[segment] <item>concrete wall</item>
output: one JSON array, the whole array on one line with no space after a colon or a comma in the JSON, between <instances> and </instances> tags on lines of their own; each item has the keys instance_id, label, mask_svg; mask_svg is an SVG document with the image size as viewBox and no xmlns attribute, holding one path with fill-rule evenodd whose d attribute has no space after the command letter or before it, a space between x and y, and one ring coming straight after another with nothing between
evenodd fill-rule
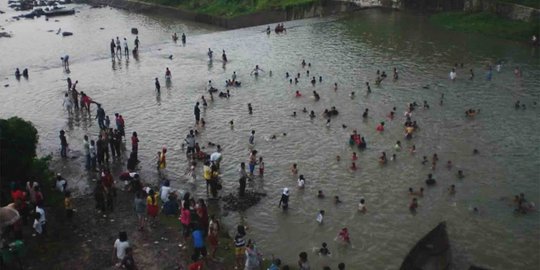
<instances>
[{"instance_id":1,"label":"concrete wall","mask_svg":"<svg viewBox=\"0 0 540 270\"><path fill-rule=\"evenodd\" d=\"M533 8L515 4L503 2L499 2L495 0L465 0L464 11L478 12L479 11L487 11L508 19L525 21L528 22L540 22L540 10Z\"/></svg>"}]
</instances>

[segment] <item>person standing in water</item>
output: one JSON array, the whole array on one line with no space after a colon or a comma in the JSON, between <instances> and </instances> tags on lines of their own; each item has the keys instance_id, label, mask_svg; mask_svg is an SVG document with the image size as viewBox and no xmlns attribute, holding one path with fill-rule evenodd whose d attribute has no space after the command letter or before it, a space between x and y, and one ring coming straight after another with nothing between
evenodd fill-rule
<instances>
[{"instance_id":1,"label":"person standing in water","mask_svg":"<svg viewBox=\"0 0 540 270\"><path fill-rule=\"evenodd\" d=\"M114 59L115 54L115 50L116 46L114 41L114 37L111 41L110 45L111 57L113 57Z\"/></svg>"},{"instance_id":2,"label":"person standing in water","mask_svg":"<svg viewBox=\"0 0 540 270\"><path fill-rule=\"evenodd\" d=\"M126 57L129 57L129 52L127 39L124 37L123 43L124 47L124 53Z\"/></svg>"},{"instance_id":3,"label":"person standing in water","mask_svg":"<svg viewBox=\"0 0 540 270\"><path fill-rule=\"evenodd\" d=\"M134 39L135 51L138 51L139 46L140 42L138 37L137 35L135 41Z\"/></svg>"},{"instance_id":4,"label":"person standing in water","mask_svg":"<svg viewBox=\"0 0 540 270\"><path fill-rule=\"evenodd\" d=\"M97 109L96 117L95 117L98 121L99 126L102 130L106 128L104 121L105 119L105 115L106 115L104 110L101 106L101 104L97 104L98 108Z\"/></svg>"},{"instance_id":5,"label":"person standing in water","mask_svg":"<svg viewBox=\"0 0 540 270\"><path fill-rule=\"evenodd\" d=\"M160 93L160 87L161 89L160 84L158 79L156 76L155 81L155 88L158 94Z\"/></svg>"},{"instance_id":6,"label":"person standing in water","mask_svg":"<svg viewBox=\"0 0 540 270\"><path fill-rule=\"evenodd\" d=\"M73 105L72 100L69 96L68 93L66 93L64 98L63 105L65 109L68 113L70 116L72 113L72 109Z\"/></svg>"},{"instance_id":7,"label":"person standing in water","mask_svg":"<svg viewBox=\"0 0 540 270\"><path fill-rule=\"evenodd\" d=\"M255 130L253 130L252 129L251 134L249 138L249 143L250 145L254 145L254 142Z\"/></svg>"},{"instance_id":8,"label":"person standing in water","mask_svg":"<svg viewBox=\"0 0 540 270\"><path fill-rule=\"evenodd\" d=\"M59 136L61 144L61 149L60 153L62 158L67 158L67 152L68 144L65 136L65 132L64 130L60 130L60 134Z\"/></svg>"},{"instance_id":9,"label":"person standing in water","mask_svg":"<svg viewBox=\"0 0 540 270\"><path fill-rule=\"evenodd\" d=\"M239 177L240 175L239 182L239 197L243 197L245 195L246 181L249 177L246 171L245 164L244 162L241 162L239 170Z\"/></svg>"},{"instance_id":10,"label":"person standing in water","mask_svg":"<svg viewBox=\"0 0 540 270\"><path fill-rule=\"evenodd\" d=\"M197 125L199 124L200 118L200 113L199 102L196 102L196 104L194 108L194 113L196 124Z\"/></svg>"},{"instance_id":11,"label":"person standing in water","mask_svg":"<svg viewBox=\"0 0 540 270\"><path fill-rule=\"evenodd\" d=\"M182 44L185 45L186 43L186 37L185 33L182 33L181 40L182 38Z\"/></svg>"},{"instance_id":12,"label":"person standing in water","mask_svg":"<svg viewBox=\"0 0 540 270\"><path fill-rule=\"evenodd\" d=\"M222 55L222 59L224 63L227 63L228 61L225 51L226 50L223 50Z\"/></svg>"},{"instance_id":13,"label":"person standing in water","mask_svg":"<svg viewBox=\"0 0 540 270\"><path fill-rule=\"evenodd\" d=\"M281 207L285 212L288 208L289 194L289 189L286 187L285 187L282 192L282 195L280 200L279 203L278 207Z\"/></svg>"}]
</instances>

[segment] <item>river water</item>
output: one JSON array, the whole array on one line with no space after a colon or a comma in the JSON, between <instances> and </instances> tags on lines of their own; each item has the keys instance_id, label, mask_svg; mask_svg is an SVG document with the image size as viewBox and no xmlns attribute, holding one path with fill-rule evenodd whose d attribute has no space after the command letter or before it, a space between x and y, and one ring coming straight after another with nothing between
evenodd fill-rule
<instances>
[{"instance_id":1,"label":"river water","mask_svg":"<svg viewBox=\"0 0 540 270\"><path fill-rule=\"evenodd\" d=\"M1 3L0 9L9 12L0 16L1 25L14 37L0 39L1 117L19 116L34 122L40 133L40 153L58 155L58 130L66 129L73 157L80 154L83 135L97 136L97 122L83 115L68 117L61 104L68 76L79 81L78 88L102 104L109 115L119 111L124 115L128 132L137 131L141 142L139 148L143 178L150 183L157 183L153 157L164 144L169 148L166 175L177 188L190 189L183 174L188 165L180 146L187 131L193 127L193 104L205 91L206 81L212 79L223 90L221 83L236 71L243 87L231 90L232 96L229 100L216 98L202 114L207 124L198 140L202 143L213 142L224 146L222 169L225 193L236 192L238 162L247 161L249 130L256 129L255 147L264 158L266 167L264 178L257 178L248 186L268 194L258 205L241 214L230 213L223 219L232 229L239 221L250 225L248 236L256 240L260 250L268 257L272 254L295 265L299 251L308 251L311 264L318 269L323 260L310 251L324 241L329 243L333 268L342 261L351 269L397 269L412 245L439 222L446 219L455 261L455 269L463 269L473 263L496 269L539 269L540 219L537 213L516 216L508 198L523 191L530 202L540 203L539 169L540 109L532 103L540 97L540 68L538 51L526 45L477 35L451 32L430 25L425 17L407 13L372 10L358 12L349 17L304 20L286 23L289 28L287 35L263 34L264 26L228 31L194 23L106 8L92 10L87 6L75 6L80 12L73 16L48 20L5 20L14 15ZM426 190L416 216L408 211L408 187L420 188L431 169L421 165L421 156L437 153L442 162L433 173L439 184ZM129 33L131 27L138 27L141 45L139 58L111 62L108 45L113 36L127 37L132 47L134 36ZM77 194L88 192L92 177L82 172L82 158L55 162L57 169L64 170ZM408 102L424 100L432 106L429 110L415 110L413 117L421 127L411 142L403 139L403 113ZM347 142L354 128L367 139L368 149L359 153L358 171L349 171L351 151ZM397 160L381 168L376 159L382 150L391 155L396 140L401 140L405 149L415 144L418 152L413 156L406 151L397 152ZM320 114L313 121L300 111L304 107L319 113L335 105L340 112L328 128ZM399 68L399 81L385 80L379 88L374 85L376 69L384 70L392 77L392 67ZM349 227L353 247L340 247L333 239L341 227ZM291 187L290 211L283 213L277 206L282 187ZM297 163L307 182L305 190L296 190L296 178L290 174L291 163ZM300 63L303 58L312 64L311 76L323 76L323 82L312 87ZM491 81L485 79L487 64L504 60L501 72L495 72ZM18 81L12 75L16 67L29 67L31 79ZM174 44L170 37L172 32L186 32L188 39L186 46ZM299 85L291 86L283 76L287 72L302 72ZM455 63L463 63L456 82L448 81L448 72ZM70 54L71 74L64 73L59 59L64 54ZM248 75L256 63L267 72L256 78ZM163 77L165 66L173 72L172 84L166 87ZM469 108L482 109L474 119L466 119L463 112ZM326 210L324 225L318 225L314 219L319 209ZM366 198L368 213L357 213L358 200ZM162 80L162 95L154 93L154 76ZM219 57L221 49L226 49L230 62L224 67ZM206 48L213 48L217 59L211 64L207 61ZM201 181L192 191L199 196L207 196ZM62 38L54 33L59 29L74 32L74 36ZM518 99L527 105L527 110L514 110L513 103ZM375 128L380 121L386 121L385 133L376 133ZM392 108L397 106L397 117L392 121L385 117ZM523 79L513 77L514 66L522 67ZM320 93L321 100L316 102L310 97L312 89ZM453 183L458 193L451 197L446 190ZM365 81L372 82L372 94L366 95ZM455 165L450 172L442 165L451 159ZM462 169L466 176L462 181L456 178L457 169ZM324 190L327 199L316 199L317 190ZM475 69L475 80L468 80L468 68ZM338 194L343 203L335 206L331 198ZM366 121L360 116L365 108L369 108L369 116ZM253 103L254 114L248 115L247 103ZM300 90L305 97L294 98L295 90ZM472 214L471 207L479 207L480 214ZM444 105L437 104L444 92ZM472 155L473 148L479 149L480 155ZM228 123L231 119L236 123L232 130ZM125 163L114 163L118 171ZM338 91L333 90L333 82L338 82ZM356 99L348 97L355 90ZM277 140L268 138L277 133Z\"/></svg>"}]
</instances>

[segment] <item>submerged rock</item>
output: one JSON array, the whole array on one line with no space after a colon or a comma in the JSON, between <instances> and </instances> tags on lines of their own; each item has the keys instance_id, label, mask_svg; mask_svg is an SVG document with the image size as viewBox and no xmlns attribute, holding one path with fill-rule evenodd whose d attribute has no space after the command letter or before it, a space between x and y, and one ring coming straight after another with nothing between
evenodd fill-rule
<instances>
[{"instance_id":1,"label":"submerged rock","mask_svg":"<svg viewBox=\"0 0 540 270\"><path fill-rule=\"evenodd\" d=\"M264 193L250 191L246 191L244 196L240 197L236 194L230 194L223 197L222 199L224 203L224 209L230 211L244 211L253 206L257 204L261 199L267 195Z\"/></svg>"},{"instance_id":2,"label":"submerged rock","mask_svg":"<svg viewBox=\"0 0 540 270\"><path fill-rule=\"evenodd\" d=\"M12 36L6 32L0 32L0 38L4 37L9 38Z\"/></svg>"}]
</instances>

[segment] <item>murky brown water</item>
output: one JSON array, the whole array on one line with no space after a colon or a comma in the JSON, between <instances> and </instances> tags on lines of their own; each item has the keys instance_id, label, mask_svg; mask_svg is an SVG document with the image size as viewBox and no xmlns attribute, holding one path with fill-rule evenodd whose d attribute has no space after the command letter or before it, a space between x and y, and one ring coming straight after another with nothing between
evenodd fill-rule
<instances>
[{"instance_id":1,"label":"murky brown water","mask_svg":"<svg viewBox=\"0 0 540 270\"><path fill-rule=\"evenodd\" d=\"M3 87L0 92L0 118L18 115L35 123L40 133L40 152L58 154L57 130L66 129L74 156L81 151L82 135L96 136L98 129L96 121L83 116L68 117L61 105L67 75L63 71L59 58L68 52L71 60L71 78L79 81L78 88L103 104L108 115L119 112L125 116L128 132L137 131L141 140L139 148L145 181L157 183L153 157L164 144L169 148L167 175L176 187L190 189L183 174L188 164L180 146L188 130L193 127L193 104L204 92L208 78L220 84L236 70L242 83L242 88L231 89L232 99L215 99L203 113L207 125L198 141L220 143L224 148L223 175L225 192L234 192L237 187L237 165L247 160L249 130L256 129L256 148L265 159L266 169L264 179L256 179L252 187L269 194L261 203L241 215L231 213L224 219L230 226L244 220L250 227L249 237L253 238L266 256L273 254L294 265L301 250L308 251L326 241L334 255L329 259L334 267L342 260L352 269L396 269L415 242L440 221L447 220L458 270L472 262L495 269L539 269L540 219L537 213L516 216L503 198L522 192L537 205L540 198L539 174L540 108L532 105L540 96L538 51L522 44L483 37L449 32L429 26L425 18L401 12L362 11L349 18L316 19L287 23L289 34L280 36L263 34L264 27L225 31L191 23L109 9L92 9L79 5L80 13L54 21L36 20L5 21L9 14L0 15L1 25L14 34L13 38L0 40L0 73ZM431 156L436 151L443 163L451 159L456 166L451 172L441 166L433 173L440 183L426 192L416 216L409 213L407 187L420 187L430 170L420 164L422 155ZM128 37L131 47L134 36L129 33L131 27L138 27L141 44L140 58L111 62L108 45L112 36ZM415 111L413 116L421 128L412 141L404 141L402 132L403 114L407 102L427 100L432 109ZM354 127L367 139L368 149L360 153L357 172L349 171L351 151L346 141ZM415 143L417 150L415 157L404 151L397 152L397 161L380 168L376 160L382 150L392 155L395 140L401 140L405 149ZM318 112L335 105L340 112L327 129L321 116L311 120L300 111L303 107ZM375 71L380 68L390 74L394 65L401 72L399 81L385 80L381 87L374 87ZM155 95L153 77L163 77L165 66L173 71L172 85L166 88L163 78L161 96ZM341 248L333 240L339 229L349 227L354 248ZM302 59L312 63L311 75L323 75L324 83L311 87L300 65ZM306 189L299 192L289 168L293 162L299 163L299 171L307 177ZM292 189L289 213L284 214L277 206L281 189L286 186ZM220 49L226 49L230 62L225 68L216 60L210 66L205 53L210 46L219 60ZM81 193L87 191L88 181L85 173L70 171L71 180ZM494 72L492 81L485 81L485 64L505 60L501 73ZM188 44L184 47L173 44L169 36L174 31L188 33ZM29 67L31 79L18 82L12 75L16 67ZM285 71L302 72L301 83L291 87L284 77ZM450 67L463 61L465 69L458 69L458 79L454 84L447 79ZM315 199L320 188L329 196L338 195L344 202L336 207L330 199ZM312 89L320 93L321 100L316 102L310 97L294 98L295 89L308 96ZM473 120L463 118L463 110L481 107L481 113ZM367 200L368 213L364 215L355 211L360 197ZM257 79L248 74L256 63L267 72ZM75 32L73 37L62 38L48 31L60 29ZM318 209L326 210L325 225L319 226L315 220ZM516 64L523 68L524 77L517 80L511 72ZM514 110L513 103L518 99L527 104L528 110ZM380 134L375 131L376 124L386 120L386 131ZM396 105L397 118L392 121L384 117ZM372 81L373 93L366 97L364 82ZM458 181L454 175L459 167L468 177ZM477 77L472 81L467 80L469 68L474 68ZM449 197L447 187L456 184L457 194ZM310 253L312 266L319 266L320 258ZM198 183L195 193L205 196L203 183ZM360 114L369 107L370 117L364 121ZM247 103L253 103L254 115L247 114ZM469 209L477 206L482 213L474 216ZM445 96L444 106L437 105L442 92ZM270 135L284 133L288 134L269 141ZM472 148L480 149L480 155L472 156ZM67 162L82 165L82 158ZM356 99L348 98L351 91L356 91ZM339 83L338 92L333 90L333 82ZM233 130L227 124L231 120L236 122ZM336 162L335 155L342 156L342 162ZM296 110L298 117L289 117Z\"/></svg>"}]
</instances>

